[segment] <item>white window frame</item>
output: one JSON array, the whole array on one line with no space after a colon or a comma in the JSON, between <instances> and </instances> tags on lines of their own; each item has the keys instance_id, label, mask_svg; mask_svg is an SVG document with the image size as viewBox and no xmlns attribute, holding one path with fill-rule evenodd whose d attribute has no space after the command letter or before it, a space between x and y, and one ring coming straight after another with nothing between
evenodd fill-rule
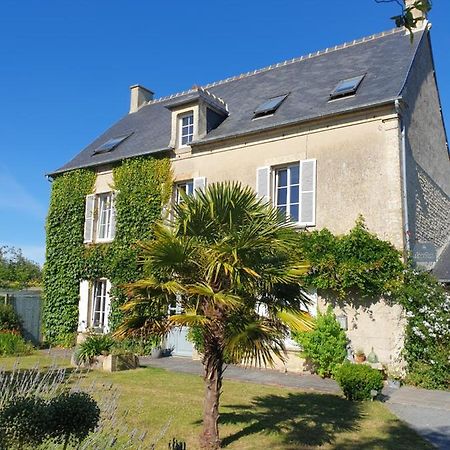
<instances>
[{"instance_id":1,"label":"white window frame","mask_svg":"<svg viewBox=\"0 0 450 450\"><path fill-rule=\"evenodd\" d=\"M116 191L109 191L96 194L91 194L86 197L85 220L84 243L105 243L112 242L115 237L116 222L115 201ZM109 200L109 208L103 210L103 205ZM90 239L86 239L87 227L90 229ZM92 210L89 210L88 205L89 199L92 199ZM105 229L105 234L101 237L101 230L104 225ZM106 222L103 226L102 220L105 217ZM105 211L106 217L102 215L102 211Z\"/></svg>"},{"instance_id":2,"label":"white window frame","mask_svg":"<svg viewBox=\"0 0 450 450\"><path fill-rule=\"evenodd\" d=\"M178 147L186 147L190 146L194 136L195 132L195 122L194 111L190 111L185 113L178 116ZM183 119L187 118L192 116L192 123L187 125L183 125ZM185 133L184 132L185 127L189 130L190 127L192 127L192 133L189 132ZM187 142L183 144L183 138L187 136Z\"/></svg>"},{"instance_id":3,"label":"white window frame","mask_svg":"<svg viewBox=\"0 0 450 450\"><path fill-rule=\"evenodd\" d=\"M88 323L90 328L103 333L107 332L108 324L108 316L109 310L108 306L109 300L108 280L104 278L100 278L92 282L90 295L89 296L89 319ZM100 309L97 309L97 296L99 284L101 289L100 296ZM97 313L99 313L99 320L98 324L95 324L96 316Z\"/></svg>"},{"instance_id":4,"label":"white window frame","mask_svg":"<svg viewBox=\"0 0 450 450\"><path fill-rule=\"evenodd\" d=\"M181 203L182 202L182 198L180 192L180 190L184 188L184 192L188 195L193 195L194 193L194 179L190 179L190 180L183 181L175 183L174 190L174 200L177 205Z\"/></svg>"},{"instance_id":5,"label":"white window frame","mask_svg":"<svg viewBox=\"0 0 450 450\"><path fill-rule=\"evenodd\" d=\"M113 226L112 222L114 219L114 192L106 192L106 193L97 194L96 203L97 214L96 219L96 234L95 238L96 242L110 242L113 240L112 233ZM104 224L105 230L105 235L100 238L101 231L103 215L103 211L105 211L106 217L106 223ZM103 205L109 201L109 208L103 209Z\"/></svg>"},{"instance_id":6,"label":"white window frame","mask_svg":"<svg viewBox=\"0 0 450 450\"><path fill-rule=\"evenodd\" d=\"M286 217L290 219L290 212L291 204L290 200L291 194L290 171L289 169L293 167L297 167L299 172L298 189L298 204L297 202L298 210L298 220L292 222L298 225L301 225L300 218L301 220L301 212L300 208L301 196L301 178L300 161L288 164L280 166L273 167L272 170L272 200L273 204L278 210L278 172L282 170L287 170L287 182L286 189L287 187L286 206Z\"/></svg>"}]
</instances>

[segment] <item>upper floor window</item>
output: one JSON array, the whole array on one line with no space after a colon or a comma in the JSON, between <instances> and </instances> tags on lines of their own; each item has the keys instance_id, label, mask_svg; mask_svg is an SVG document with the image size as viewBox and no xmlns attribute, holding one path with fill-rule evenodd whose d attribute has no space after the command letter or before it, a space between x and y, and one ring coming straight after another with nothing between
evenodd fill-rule
<instances>
[{"instance_id":1,"label":"upper floor window","mask_svg":"<svg viewBox=\"0 0 450 450\"><path fill-rule=\"evenodd\" d=\"M256 190L260 198L265 202L269 202L285 214L288 219L300 226L316 226L316 160L311 159L276 167L261 167L257 169L256 178Z\"/></svg>"},{"instance_id":2,"label":"upper floor window","mask_svg":"<svg viewBox=\"0 0 450 450\"><path fill-rule=\"evenodd\" d=\"M180 143L179 141L180 146L187 146L192 142L194 134L194 115L192 111L188 113L180 116L179 119L179 131Z\"/></svg>"},{"instance_id":3,"label":"upper floor window","mask_svg":"<svg viewBox=\"0 0 450 450\"><path fill-rule=\"evenodd\" d=\"M299 208L300 186L299 174L300 176L300 168L299 164L295 164L275 170L275 206L294 222L299 222Z\"/></svg>"},{"instance_id":4,"label":"upper floor window","mask_svg":"<svg viewBox=\"0 0 450 450\"><path fill-rule=\"evenodd\" d=\"M113 241L115 234L115 221L114 192L109 192L107 193L88 195L86 199L84 235L84 243L97 242L104 242Z\"/></svg>"}]
</instances>

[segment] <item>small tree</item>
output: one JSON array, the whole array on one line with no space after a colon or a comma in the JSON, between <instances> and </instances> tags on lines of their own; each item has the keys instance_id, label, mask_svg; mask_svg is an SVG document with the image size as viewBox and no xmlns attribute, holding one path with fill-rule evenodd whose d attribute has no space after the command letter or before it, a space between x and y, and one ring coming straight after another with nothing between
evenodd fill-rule
<instances>
[{"instance_id":1,"label":"small tree","mask_svg":"<svg viewBox=\"0 0 450 450\"><path fill-rule=\"evenodd\" d=\"M88 394L84 392L76 392L72 393L64 393L52 399L49 405L50 414L51 418L49 436L57 442L63 443L65 450L71 441L76 442L81 442L91 432L96 428L100 419L100 410L94 399Z\"/></svg>"},{"instance_id":2,"label":"small tree","mask_svg":"<svg viewBox=\"0 0 450 450\"><path fill-rule=\"evenodd\" d=\"M202 342L205 389L203 424L200 447L206 449L220 448L218 425L220 399L225 361L262 365L273 365L275 356L285 359L284 339L291 328L302 331L311 327L310 318L303 310L306 299L302 292L302 276L308 268L299 252L299 232L277 210L259 200L251 189L236 183L211 184L205 192L197 191L194 196L183 196L183 201L175 207L173 221L169 227L159 223L154 230L154 240L141 244L144 251L144 278L128 286L130 299L123 308L127 316L115 335L122 336L147 333L151 335L162 336L175 327L194 326ZM178 302L183 309L183 314L167 316L168 306Z\"/></svg>"},{"instance_id":3,"label":"small tree","mask_svg":"<svg viewBox=\"0 0 450 450\"><path fill-rule=\"evenodd\" d=\"M337 367L345 360L346 354L347 337L336 319L331 307L328 307L327 311L323 314L319 312L314 331L294 334L294 339L302 346L304 356L311 360L317 373L322 377L329 377L334 375Z\"/></svg>"}]
</instances>

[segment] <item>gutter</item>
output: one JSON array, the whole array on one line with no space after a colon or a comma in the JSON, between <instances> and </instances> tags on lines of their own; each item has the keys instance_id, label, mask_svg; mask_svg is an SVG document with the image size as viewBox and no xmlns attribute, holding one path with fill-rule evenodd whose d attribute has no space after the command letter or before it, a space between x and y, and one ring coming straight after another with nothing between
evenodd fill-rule
<instances>
[{"instance_id":1,"label":"gutter","mask_svg":"<svg viewBox=\"0 0 450 450\"><path fill-rule=\"evenodd\" d=\"M215 138L213 137L199 141L195 141L191 143L191 146L200 147L204 145L217 143L226 140L233 139L238 137L249 136L281 128L281 127L295 125L302 125L312 121L325 119L364 110L393 104L399 97L394 97L382 101L378 101L345 109L344 110L331 112L326 114L312 115L308 117L294 120L277 123L271 126L257 129L240 132L225 136Z\"/></svg>"},{"instance_id":2,"label":"gutter","mask_svg":"<svg viewBox=\"0 0 450 450\"><path fill-rule=\"evenodd\" d=\"M167 147L154 150L150 150L142 152L133 153L133 155L128 156L124 156L119 158L102 161L98 161L90 163L84 164L79 164L69 168L65 169L60 169L56 171L49 173L45 174L46 179L52 178L56 175L60 175L79 169L96 167L108 164L112 164L132 158L140 156L144 156L153 154L157 153L161 153L173 150L173 147Z\"/></svg>"},{"instance_id":3,"label":"gutter","mask_svg":"<svg viewBox=\"0 0 450 450\"><path fill-rule=\"evenodd\" d=\"M411 251L411 247L409 231L409 217L408 213L407 190L407 182L406 159L406 128L402 114L401 98L395 100L395 108L398 115L401 131L401 137L400 160L401 167L402 189L403 217L403 223L405 240L405 244L406 258Z\"/></svg>"}]
</instances>

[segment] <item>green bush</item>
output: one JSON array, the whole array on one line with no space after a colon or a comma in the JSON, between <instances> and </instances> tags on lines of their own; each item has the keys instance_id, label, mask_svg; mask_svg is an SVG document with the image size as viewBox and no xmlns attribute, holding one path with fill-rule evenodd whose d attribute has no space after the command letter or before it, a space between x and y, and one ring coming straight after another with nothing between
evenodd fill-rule
<instances>
[{"instance_id":1,"label":"green bush","mask_svg":"<svg viewBox=\"0 0 450 450\"><path fill-rule=\"evenodd\" d=\"M0 332L0 356L19 356L31 354L34 348L28 343L19 335L14 333L10 333Z\"/></svg>"},{"instance_id":2,"label":"green bush","mask_svg":"<svg viewBox=\"0 0 450 450\"><path fill-rule=\"evenodd\" d=\"M7 304L0 304L0 331L20 331L21 327L21 322L17 314L11 305Z\"/></svg>"},{"instance_id":3,"label":"green bush","mask_svg":"<svg viewBox=\"0 0 450 450\"><path fill-rule=\"evenodd\" d=\"M423 361L419 361L412 363L408 370L408 373L405 381L409 384L427 389L437 390L442 389L450 389L450 378L448 350L441 349L433 351L433 356L434 358L431 363Z\"/></svg>"},{"instance_id":4,"label":"green bush","mask_svg":"<svg viewBox=\"0 0 450 450\"><path fill-rule=\"evenodd\" d=\"M84 392L66 393L57 395L49 400L35 396L26 397L18 396L6 403L0 411L0 448L22 449L31 446L38 446L48 441L64 444L65 449L69 442L75 444L80 442L88 436L98 425L100 418L100 409L91 396Z\"/></svg>"},{"instance_id":5,"label":"green bush","mask_svg":"<svg viewBox=\"0 0 450 450\"><path fill-rule=\"evenodd\" d=\"M335 378L339 384L346 398L351 401L360 400L367 400L372 398L371 391L373 390L380 392L383 386L383 377L380 371L376 370L365 364L357 364L345 363L338 367L335 373Z\"/></svg>"},{"instance_id":6,"label":"green bush","mask_svg":"<svg viewBox=\"0 0 450 450\"><path fill-rule=\"evenodd\" d=\"M315 371L322 377L328 377L333 375L336 368L340 364L345 360L347 352L346 351L347 340L345 332L341 328L330 306L324 314L319 312L316 321L314 330L307 332L293 334L294 340L299 343L303 350L303 356L310 360L314 366Z\"/></svg>"},{"instance_id":7,"label":"green bush","mask_svg":"<svg viewBox=\"0 0 450 450\"><path fill-rule=\"evenodd\" d=\"M150 355L153 349L161 345L161 339L149 338L144 339L138 338L128 338L118 341L116 341L113 346L112 351L113 354L133 354L139 356L145 356Z\"/></svg>"},{"instance_id":8,"label":"green bush","mask_svg":"<svg viewBox=\"0 0 450 450\"><path fill-rule=\"evenodd\" d=\"M49 423L48 410L45 400L35 397L23 397L19 396L10 400L0 411L0 448L17 449L21 449L27 446L36 446L44 442L48 435L47 431Z\"/></svg>"},{"instance_id":9,"label":"green bush","mask_svg":"<svg viewBox=\"0 0 450 450\"><path fill-rule=\"evenodd\" d=\"M79 345L75 352L75 360L79 363L90 363L97 356L109 354L114 344L114 340L108 335L92 335L87 338L84 342Z\"/></svg>"},{"instance_id":10,"label":"green bush","mask_svg":"<svg viewBox=\"0 0 450 450\"><path fill-rule=\"evenodd\" d=\"M72 393L64 393L52 399L48 405L49 414L48 415L51 419L48 427L49 435L55 442L64 443L66 446L69 441L75 444L80 442L88 436L98 425L100 418L100 410L95 400L88 394L84 392L76 392Z\"/></svg>"}]
</instances>

